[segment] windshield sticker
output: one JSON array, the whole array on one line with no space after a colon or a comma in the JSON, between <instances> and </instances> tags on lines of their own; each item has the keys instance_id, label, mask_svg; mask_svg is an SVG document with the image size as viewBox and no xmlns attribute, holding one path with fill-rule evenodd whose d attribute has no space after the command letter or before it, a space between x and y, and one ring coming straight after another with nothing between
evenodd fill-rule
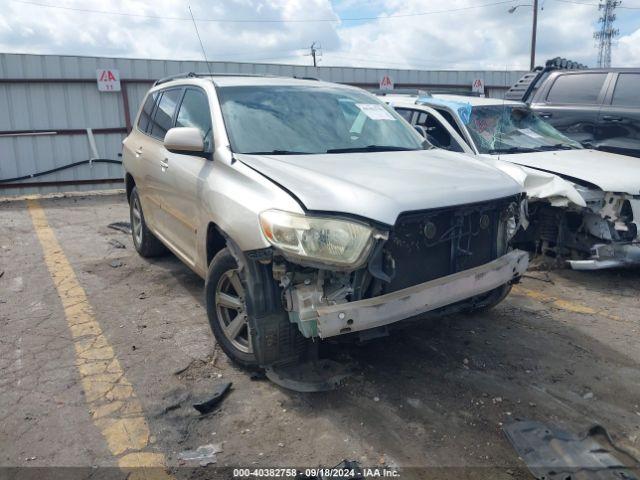
<instances>
[{"instance_id":1,"label":"windshield sticker","mask_svg":"<svg viewBox=\"0 0 640 480\"><path fill-rule=\"evenodd\" d=\"M357 107L369 118L373 120L396 120L382 105L374 104L356 104Z\"/></svg>"},{"instance_id":2,"label":"windshield sticker","mask_svg":"<svg viewBox=\"0 0 640 480\"><path fill-rule=\"evenodd\" d=\"M519 132L532 138L539 139L544 139L544 136L541 135L528 128L524 128L522 129L518 129Z\"/></svg>"}]
</instances>

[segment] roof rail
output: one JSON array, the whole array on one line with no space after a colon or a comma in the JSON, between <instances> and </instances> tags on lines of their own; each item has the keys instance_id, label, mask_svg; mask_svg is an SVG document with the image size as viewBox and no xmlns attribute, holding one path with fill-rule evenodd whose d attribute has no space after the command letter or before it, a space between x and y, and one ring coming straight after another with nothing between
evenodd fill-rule
<instances>
[{"instance_id":1,"label":"roof rail","mask_svg":"<svg viewBox=\"0 0 640 480\"><path fill-rule=\"evenodd\" d=\"M220 73L198 72L186 72L169 76L159 79L155 81L154 86L155 86L175 80L189 78L217 77L225 76L248 77L277 77L276 75L264 74L231 73Z\"/></svg>"},{"instance_id":2,"label":"roof rail","mask_svg":"<svg viewBox=\"0 0 640 480\"><path fill-rule=\"evenodd\" d=\"M245 77L283 77L282 75L264 74L236 73L220 73L198 72L184 72L159 79L153 84L155 86L175 80L189 78L218 77L226 76ZM306 80L320 81L320 79L318 78L306 76L292 76L292 78Z\"/></svg>"},{"instance_id":3,"label":"roof rail","mask_svg":"<svg viewBox=\"0 0 640 480\"><path fill-rule=\"evenodd\" d=\"M468 90L466 86L460 85L461 90L453 89L435 89L427 88L423 89L407 88L398 88L391 90L371 89L370 92L381 96L390 95L416 95L418 96L423 95L430 96L434 94L443 94L467 96L481 96L481 94L477 92L472 92Z\"/></svg>"}]
</instances>

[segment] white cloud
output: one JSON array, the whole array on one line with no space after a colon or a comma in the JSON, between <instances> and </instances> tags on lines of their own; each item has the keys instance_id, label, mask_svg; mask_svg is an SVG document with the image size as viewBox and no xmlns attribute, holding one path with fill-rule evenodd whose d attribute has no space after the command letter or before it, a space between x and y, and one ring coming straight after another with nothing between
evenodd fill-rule
<instances>
[{"instance_id":1,"label":"white cloud","mask_svg":"<svg viewBox=\"0 0 640 480\"><path fill-rule=\"evenodd\" d=\"M308 47L314 41L319 41L323 48L322 65L385 66L398 68L467 69L499 69L528 68L531 21L531 7L521 7L513 14L508 13L509 4L463 11L362 22L266 23L198 22L198 27L210 59L245 61L276 61L309 64ZM66 7L127 12L131 14L186 18L186 20L170 20L114 15L105 15L29 5L12 0L5 0L0 13L0 51L183 59L200 59L201 51L187 9L189 3L198 19L300 19L337 18L337 12L346 16L399 15L466 7L491 2L487 0L344 0L332 3L328 0L226 0L222 3L203 0L112 1L107 3L97 0L42 0ZM592 35L598 14L597 8L546 0L539 18L537 64L558 55L594 65L596 52ZM615 65L640 65L640 30L621 37L613 56ZM640 11L624 10L618 16L634 16L640 21Z\"/></svg>"},{"instance_id":2,"label":"white cloud","mask_svg":"<svg viewBox=\"0 0 640 480\"><path fill-rule=\"evenodd\" d=\"M628 35L623 36L619 39L617 47L613 51L613 58L617 65L630 66L638 66L640 63L640 27L638 30Z\"/></svg>"}]
</instances>

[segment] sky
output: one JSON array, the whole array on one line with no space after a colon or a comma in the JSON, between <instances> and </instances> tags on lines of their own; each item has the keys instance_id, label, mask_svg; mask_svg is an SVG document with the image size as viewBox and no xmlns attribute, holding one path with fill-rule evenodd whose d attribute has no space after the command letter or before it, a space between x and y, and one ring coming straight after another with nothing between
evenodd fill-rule
<instances>
[{"instance_id":1,"label":"sky","mask_svg":"<svg viewBox=\"0 0 640 480\"><path fill-rule=\"evenodd\" d=\"M0 52L194 60L202 60L202 52L189 12L191 6L208 60L305 64L311 64L310 45L315 42L319 49L319 65L428 69L474 69L485 70L528 69L532 13L531 0L147 0L0 0ZM537 53L537 65L556 55L596 67L597 51L593 35L598 25L598 0L540 0ZM621 31L612 52L612 66L640 66L640 0L624 0L617 10L616 27ZM521 4L512 14L508 9Z\"/></svg>"}]
</instances>

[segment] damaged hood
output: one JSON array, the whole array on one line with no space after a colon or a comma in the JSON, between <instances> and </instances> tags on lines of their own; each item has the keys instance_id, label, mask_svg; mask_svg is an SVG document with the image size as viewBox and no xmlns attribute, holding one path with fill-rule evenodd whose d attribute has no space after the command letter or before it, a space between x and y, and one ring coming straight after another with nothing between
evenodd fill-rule
<instances>
[{"instance_id":1,"label":"damaged hood","mask_svg":"<svg viewBox=\"0 0 640 480\"><path fill-rule=\"evenodd\" d=\"M573 184L557 175L543 171L488 157L486 161L490 164L511 176L520 184L526 193L529 201L544 200L554 207L566 207L572 204L582 207L586 207L586 203L582 195L578 192Z\"/></svg>"},{"instance_id":2,"label":"damaged hood","mask_svg":"<svg viewBox=\"0 0 640 480\"><path fill-rule=\"evenodd\" d=\"M640 194L640 159L600 151L585 149L578 149L574 150L565 150L504 155L500 155L498 159L560 175L570 180L574 179L592 184L606 192L628 193L634 195Z\"/></svg>"},{"instance_id":3,"label":"damaged hood","mask_svg":"<svg viewBox=\"0 0 640 480\"><path fill-rule=\"evenodd\" d=\"M481 161L458 154L441 150L302 155L260 155L234 154L237 159L266 176L297 197L308 210L339 212L357 215L390 225L394 224L399 214L403 212L472 203L505 197L522 192L522 187L510 176Z\"/></svg>"}]
</instances>

